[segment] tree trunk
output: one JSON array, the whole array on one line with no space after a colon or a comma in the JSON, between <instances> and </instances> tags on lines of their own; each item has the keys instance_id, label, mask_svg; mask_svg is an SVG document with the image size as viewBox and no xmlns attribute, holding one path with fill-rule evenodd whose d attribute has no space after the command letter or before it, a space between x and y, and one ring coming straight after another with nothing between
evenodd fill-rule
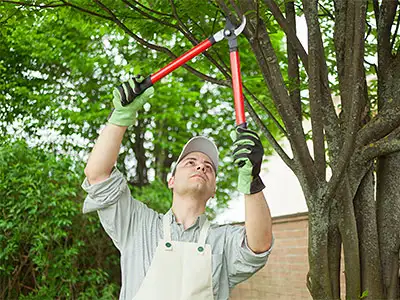
<instances>
[{"instance_id":1,"label":"tree trunk","mask_svg":"<svg viewBox=\"0 0 400 300\"><path fill-rule=\"evenodd\" d=\"M315 203L309 209L309 242L308 246L309 264L309 272L307 276L307 286L311 294L314 299L332 299L333 293L332 295L331 283L329 275L328 244L329 214L325 199L318 199L316 202L314 198L308 201L308 203Z\"/></svg>"},{"instance_id":2,"label":"tree trunk","mask_svg":"<svg viewBox=\"0 0 400 300\"><path fill-rule=\"evenodd\" d=\"M379 158L377 170L377 214L382 271L383 271L383 280L384 292L386 299L399 299L399 258L400 236L400 183L399 185L400 171L399 165L400 159L400 153L397 153Z\"/></svg>"},{"instance_id":3,"label":"tree trunk","mask_svg":"<svg viewBox=\"0 0 400 300\"><path fill-rule=\"evenodd\" d=\"M368 291L368 299L383 299L382 283L380 262L378 236L378 233L376 221L376 205L374 192L375 190L375 182L373 172L373 167L372 164L370 169L362 180L357 191L354 201L355 212L357 224L357 230L359 239L360 257L361 287L361 293Z\"/></svg>"}]
</instances>

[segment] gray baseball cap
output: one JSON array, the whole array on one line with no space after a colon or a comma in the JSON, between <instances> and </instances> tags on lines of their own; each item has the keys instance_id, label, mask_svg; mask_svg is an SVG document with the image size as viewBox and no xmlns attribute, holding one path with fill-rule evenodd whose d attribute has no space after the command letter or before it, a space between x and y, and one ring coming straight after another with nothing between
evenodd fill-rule
<instances>
[{"instance_id":1,"label":"gray baseball cap","mask_svg":"<svg viewBox=\"0 0 400 300\"><path fill-rule=\"evenodd\" d=\"M185 145L173 169L172 174L174 175L177 166L182 159L187 155L192 152L200 152L206 154L210 158L214 168L215 174L218 171L219 155L218 149L213 141L203 136L197 136L190 139Z\"/></svg>"}]
</instances>

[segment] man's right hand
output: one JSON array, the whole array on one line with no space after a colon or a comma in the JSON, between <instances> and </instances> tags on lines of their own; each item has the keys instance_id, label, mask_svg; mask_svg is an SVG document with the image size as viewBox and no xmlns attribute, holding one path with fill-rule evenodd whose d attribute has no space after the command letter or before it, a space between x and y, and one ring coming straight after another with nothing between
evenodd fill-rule
<instances>
[{"instance_id":1,"label":"man's right hand","mask_svg":"<svg viewBox=\"0 0 400 300\"><path fill-rule=\"evenodd\" d=\"M113 101L114 109L108 121L109 123L120 126L130 126L134 124L136 119L136 114L139 109L143 107L144 103L145 103L153 96L154 92L154 87L147 88L143 93L139 95L129 104L123 107L121 101L123 95L121 95L122 89L125 93L126 97L135 87L135 80L137 84L141 82L145 79L141 76L136 76L135 78L131 78L128 82L123 83L119 88L115 88L113 92Z\"/></svg>"}]
</instances>

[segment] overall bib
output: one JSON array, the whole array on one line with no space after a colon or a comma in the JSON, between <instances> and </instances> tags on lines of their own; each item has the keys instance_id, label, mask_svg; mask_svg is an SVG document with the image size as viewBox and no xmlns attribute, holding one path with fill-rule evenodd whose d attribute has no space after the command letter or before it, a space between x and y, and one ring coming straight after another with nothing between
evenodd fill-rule
<instances>
[{"instance_id":1,"label":"overall bib","mask_svg":"<svg viewBox=\"0 0 400 300\"><path fill-rule=\"evenodd\" d=\"M210 224L207 218L200 229L198 243L174 241L171 240L171 221L170 216L164 215L163 220L164 239L160 240L149 269L138 291L132 300L213 300L212 279L212 265L211 246L205 243Z\"/></svg>"}]
</instances>

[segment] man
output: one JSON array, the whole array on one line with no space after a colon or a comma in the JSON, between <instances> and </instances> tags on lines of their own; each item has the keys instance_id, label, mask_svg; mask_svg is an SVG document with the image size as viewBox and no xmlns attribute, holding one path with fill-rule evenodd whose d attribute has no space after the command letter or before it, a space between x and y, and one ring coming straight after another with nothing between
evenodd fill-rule
<instances>
[{"instance_id":1,"label":"man","mask_svg":"<svg viewBox=\"0 0 400 300\"><path fill-rule=\"evenodd\" d=\"M264 185L259 176L263 152L263 148L257 134L249 130L239 128L231 135L235 141L234 160L239 168L238 189L245 194L245 226L210 226L205 214L206 203L216 193L216 178L218 170L218 150L212 141L204 137L195 137L186 144L178 160L168 184L173 192L173 206L164 216L150 209L144 204L132 198L126 181L120 172L114 167L119 151L123 136L128 126L134 124L137 111L154 93L152 86L126 106L122 106L121 101L132 100L134 88L143 78L133 78L114 91L114 109L106 126L102 131L89 158L85 171L86 178L82 186L88 194L84 202L83 213L97 211L103 227L121 253L122 287L119 299L152 300L203 300L207 299L224 300L229 298L229 291L237 284L247 279L265 265L272 245L271 219L269 209L262 192Z\"/></svg>"}]
</instances>

